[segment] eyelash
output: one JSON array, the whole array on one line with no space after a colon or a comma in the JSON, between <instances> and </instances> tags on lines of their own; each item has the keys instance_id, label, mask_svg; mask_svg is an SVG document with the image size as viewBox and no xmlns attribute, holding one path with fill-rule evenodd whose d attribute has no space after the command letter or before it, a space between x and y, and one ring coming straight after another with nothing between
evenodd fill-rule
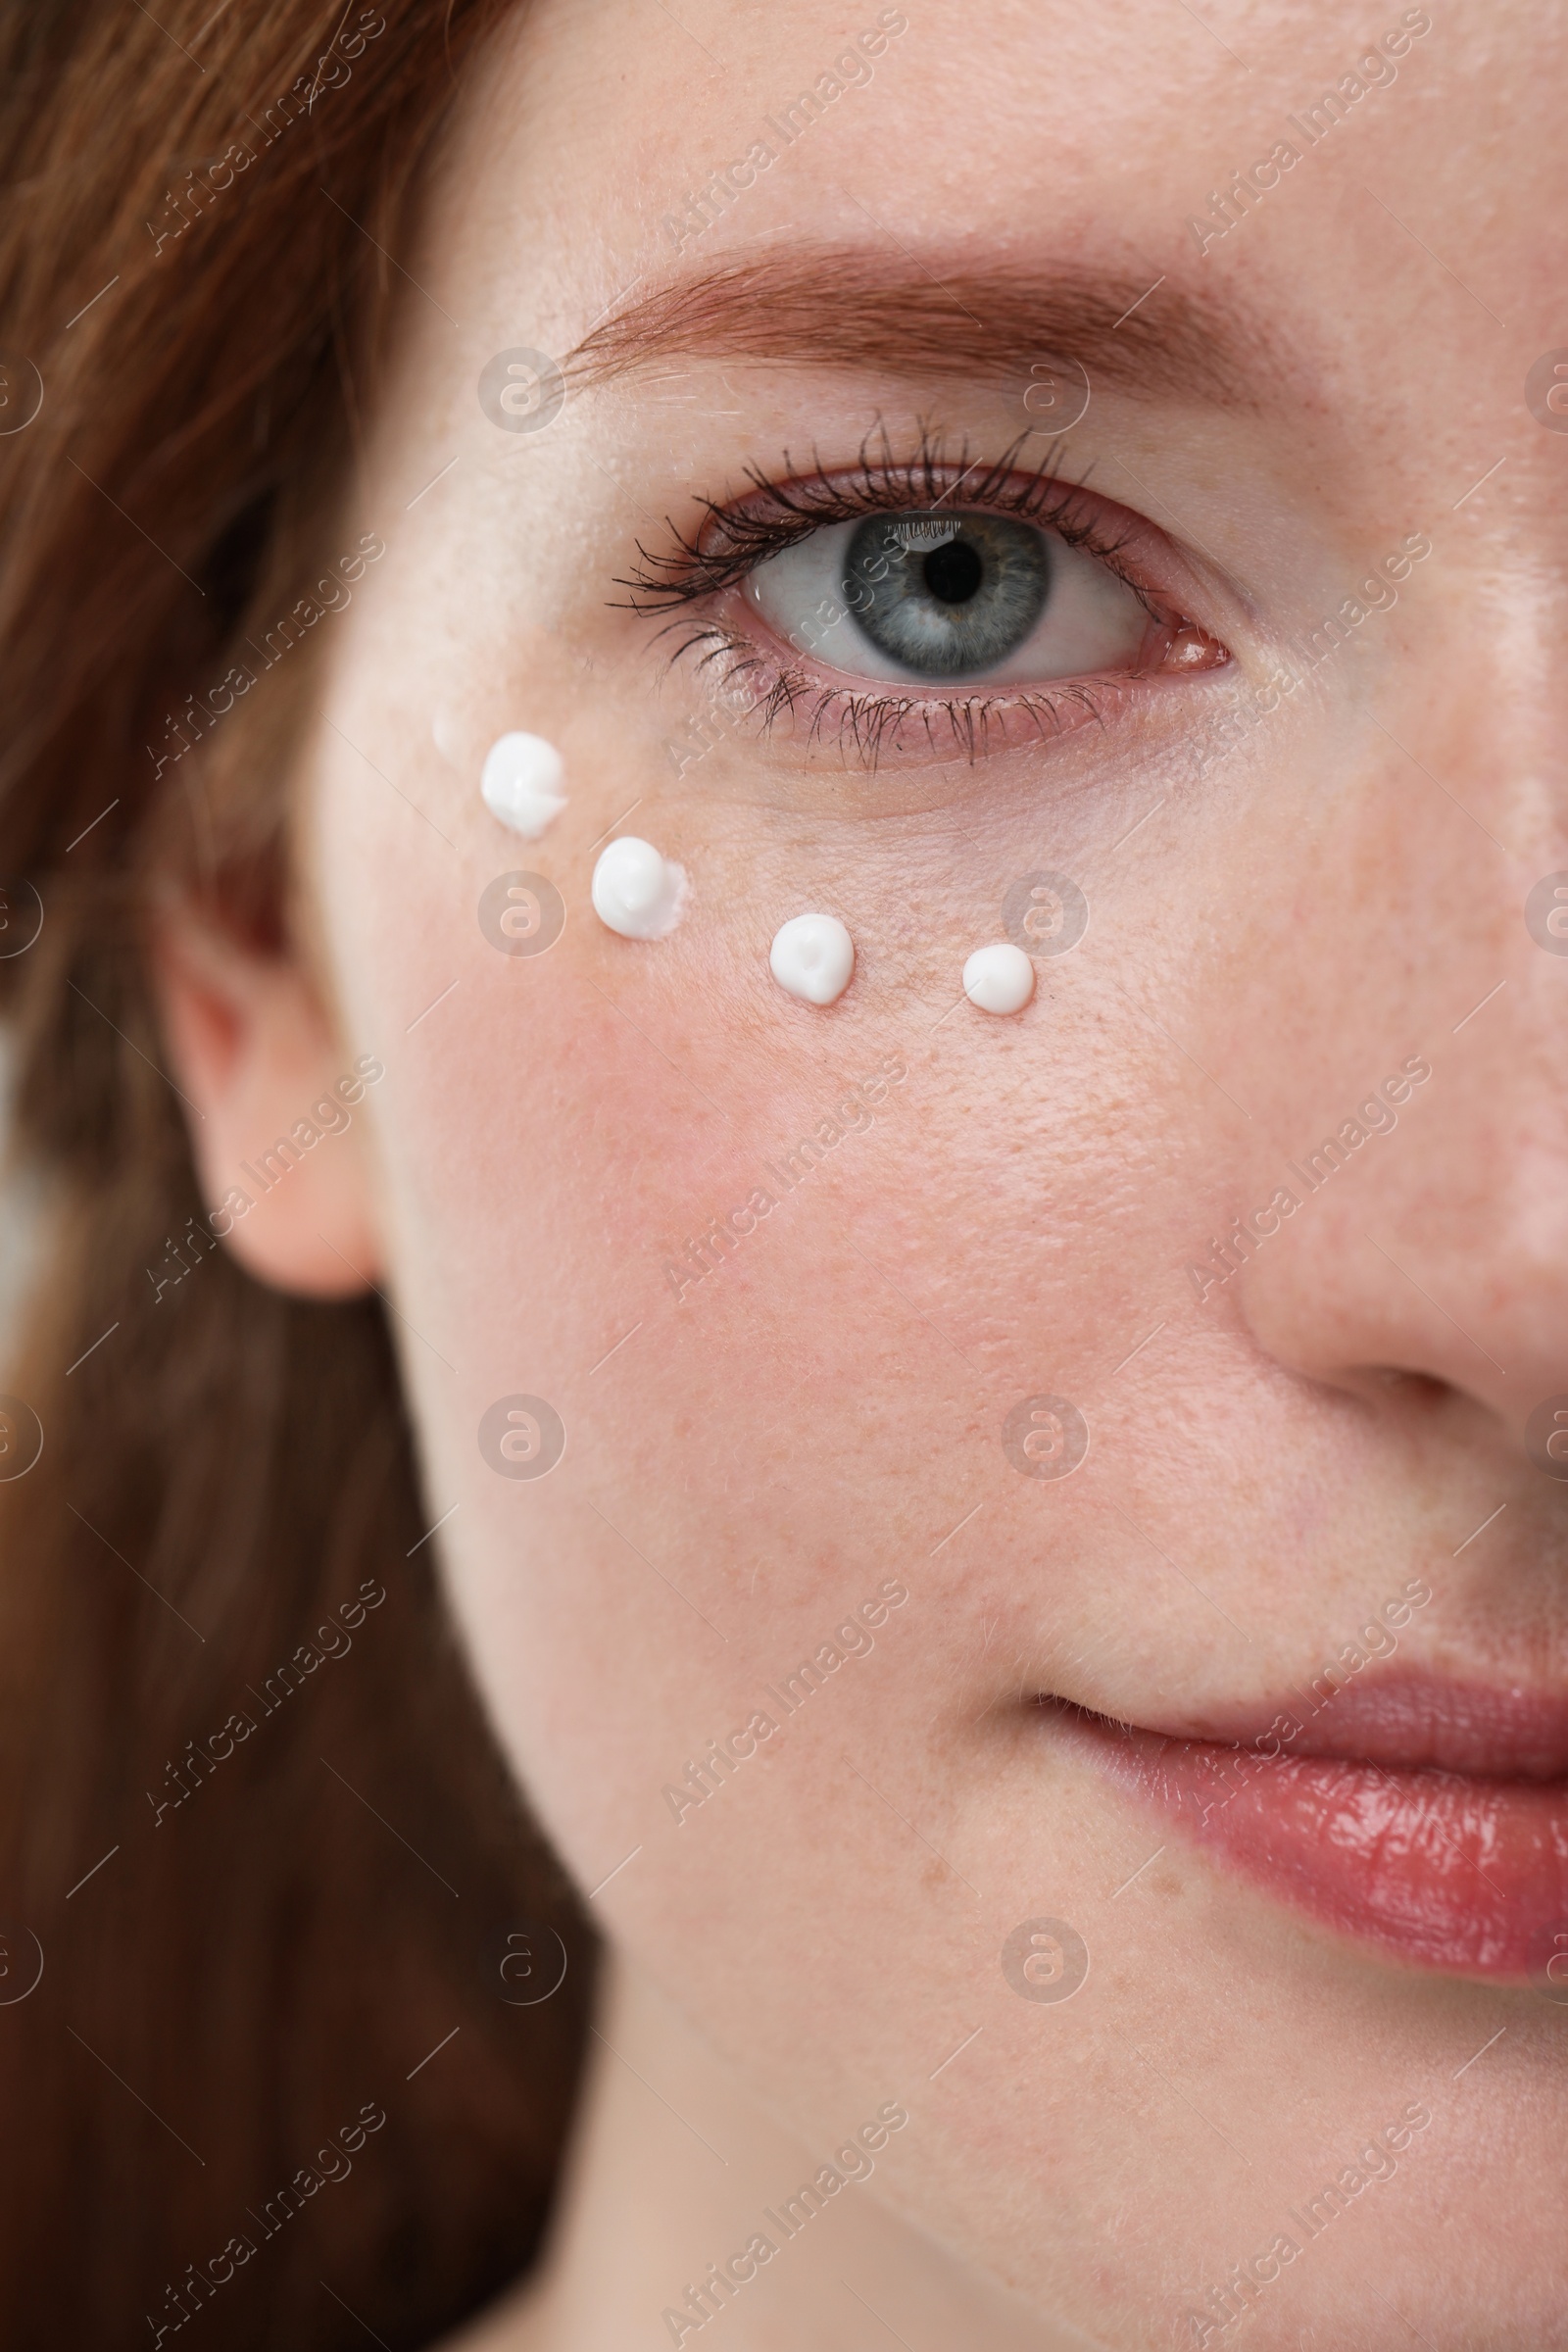
<instances>
[{"instance_id":1,"label":"eyelash","mask_svg":"<svg viewBox=\"0 0 1568 2352\"><path fill-rule=\"evenodd\" d=\"M837 709L839 749L874 770L884 750L902 748L898 733L910 717L919 720L934 755L941 725L971 761L982 756L1003 711L1025 715L1043 739L1060 733L1069 710L1103 724L1106 710L1136 673L1056 683L1031 691L952 697L847 692L842 686L824 686L761 654L741 631L696 616L691 608L740 586L761 563L825 526L873 513L929 509L962 486L964 511L987 511L1036 524L1106 565L1135 595L1155 623L1178 630L1198 625L1153 595L1124 558L1135 534L1107 530L1097 502L1086 501L1082 485L1063 481L1055 470L1063 444L1054 443L1030 473L1019 475L1014 465L1027 433L983 470L971 466L965 444L953 462L924 427L912 457L897 458L885 427L862 443L855 469L829 474L815 459L810 471L798 472L786 451L779 480L747 466L754 496L728 509L703 498L704 519L689 533L667 519L662 547L637 546L639 566L613 583L630 593L612 607L647 616L673 615L657 637L677 637L667 666L703 648L698 670L721 663L720 691L731 696L758 674L772 682L744 709L766 736L780 717L807 709L807 748L823 736L830 713Z\"/></svg>"}]
</instances>

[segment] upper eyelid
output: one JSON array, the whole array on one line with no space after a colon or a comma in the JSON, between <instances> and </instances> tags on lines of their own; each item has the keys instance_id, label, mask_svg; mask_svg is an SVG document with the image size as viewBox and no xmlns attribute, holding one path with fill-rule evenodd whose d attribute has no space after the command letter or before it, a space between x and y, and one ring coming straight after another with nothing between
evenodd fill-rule
<instances>
[{"instance_id":1,"label":"upper eyelid","mask_svg":"<svg viewBox=\"0 0 1568 2352\"><path fill-rule=\"evenodd\" d=\"M1142 531L1163 542L1157 527L1118 506L1128 524L1113 534L1105 510L1114 504L1054 470L1060 443L1052 443L1042 462L1026 474L1015 465L1028 433L988 465L968 461L966 448L951 461L923 431L913 457L898 459L884 430L875 456L870 435L862 445L858 466L799 473L785 452L781 480L771 480L753 466L746 468L753 490L726 505L703 499L704 521L689 533L667 519L665 546L651 549L637 542L641 568L613 583L631 592L617 607L644 613L665 612L735 584L770 554L833 523L869 512L932 508L962 486L961 510L1001 512L1054 530L1110 566L1152 610L1150 583L1117 559Z\"/></svg>"}]
</instances>

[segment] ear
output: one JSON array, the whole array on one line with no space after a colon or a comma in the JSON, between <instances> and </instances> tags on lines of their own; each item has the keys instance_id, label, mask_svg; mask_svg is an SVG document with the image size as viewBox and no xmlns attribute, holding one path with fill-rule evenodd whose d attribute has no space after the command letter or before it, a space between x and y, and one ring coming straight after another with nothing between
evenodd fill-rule
<instances>
[{"instance_id":1,"label":"ear","mask_svg":"<svg viewBox=\"0 0 1568 2352\"><path fill-rule=\"evenodd\" d=\"M280 1290L319 1298L347 1298L368 1289L381 1270L362 1124L347 1097L365 1093L310 979L291 958L263 956L179 905L162 910L152 961L168 1052L185 1105L200 1185L227 1247L251 1274Z\"/></svg>"}]
</instances>

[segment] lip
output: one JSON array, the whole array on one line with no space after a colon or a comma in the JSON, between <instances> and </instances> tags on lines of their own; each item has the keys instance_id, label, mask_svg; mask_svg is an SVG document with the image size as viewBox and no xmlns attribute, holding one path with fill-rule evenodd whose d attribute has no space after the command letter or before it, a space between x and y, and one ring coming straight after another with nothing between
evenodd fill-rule
<instances>
[{"instance_id":1,"label":"lip","mask_svg":"<svg viewBox=\"0 0 1568 2352\"><path fill-rule=\"evenodd\" d=\"M1116 1723L1060 1698L1043 1699L1063 1736L1115 1781L1156 1806L1182 1836L1276 1898L1409 1966L1504 1984L1529 1984L1558 2001L1568 1994L1568 1697L1402 1673L1342 1690L1310 1713L1298 1694L1232 1718L1209 1716L1154 1729Z\"/></svg>"}]
</instances>

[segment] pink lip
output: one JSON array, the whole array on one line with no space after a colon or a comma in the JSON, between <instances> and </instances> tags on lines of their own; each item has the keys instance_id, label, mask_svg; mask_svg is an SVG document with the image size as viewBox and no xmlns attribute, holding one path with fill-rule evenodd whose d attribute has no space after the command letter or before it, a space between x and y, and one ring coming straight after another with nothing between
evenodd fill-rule
<instances>
[{"instance_id":1,"label":"pink lip","mask_svg":"<svg viewBox=\"0 0 1568 2352\"><path fill-rule=\"evenodd\" d=\"M1118 1724L1058 1699L1047 1702L1062 1731L1119 1782L1156 1804L1183 1835L1282 1900L1412 1965L1497 1982L1534 1984L1556 1999L1568 1995L1568 1699L1401 1673L1341 1690L1312 1715L1299 1695L1231 1724L1204 1720L1157 1731Z\"/></svg>"}]
</instances>

